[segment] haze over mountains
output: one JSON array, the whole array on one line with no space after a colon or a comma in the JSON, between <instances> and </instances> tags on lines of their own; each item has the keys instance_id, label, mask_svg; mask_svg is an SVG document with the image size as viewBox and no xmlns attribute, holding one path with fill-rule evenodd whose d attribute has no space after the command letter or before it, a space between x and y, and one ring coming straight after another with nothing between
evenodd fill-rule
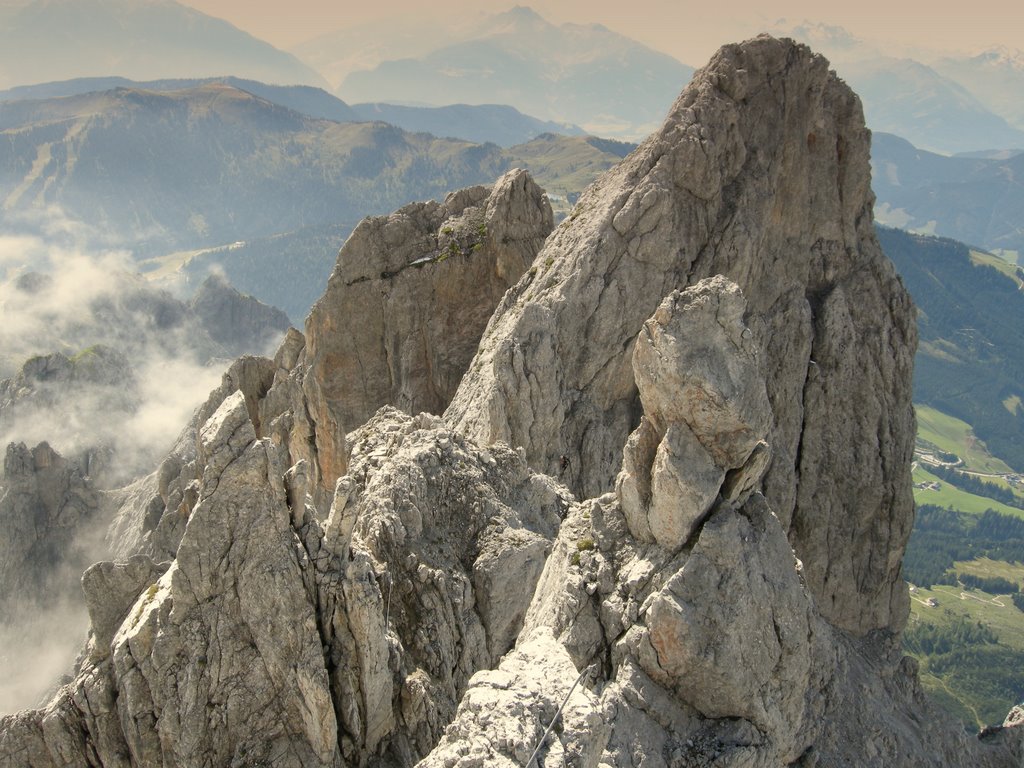
<instances>
[{"instance_id":1,"label":"haze over mountains","mask_svg":"<svg viewBox=\"0 0 1024 768\"><path fill-rule=\"evenodd\" d=\"M139 81L110 76L17 86L0 93L0 128L8 139L0 148L0 188L3 226L40 234L48 211L87 225L94 242L132 247L141 259L177 253L194 280L216 263L242 288L283 307L296 322L306 312L329 268L331 254L361 216L385 211L410 200L436 196L453 186L486 181L515 164L530 168L549 191L560 215L591 178L625 153L612 146L552 134L578 134L577 126L539 119L501 104L417 108L376 101L352 105L316 87L274 85L232 76ZM596 25L552 25L530 9L519 7L436 35L420 30L435 50L422 56L445 68L448 101L466 82L495 100L494 78L524 87L505 93L510 99L570 103L558 93L563 86L578 95L598 91L621 103L603 68L613 66L624 83L664 81L666 94L673 94L690 70ZM1013 159L969 161L928 155L879 133L875 154L877 207L884 222L947 235L990 249L1019 250L1021 228ZM923 64L885 59L872 46L835 27L803 25L793 32L833 55L842 73L857 73L875 129L890 119L905 135L920 136L925 147L955 139L946 149L1007 147L1023 136L958 85ZM275 258L287 258L298 279L286 287L264 277ZM1013 56L1004 53L995 59L982 57L971 66L1014 72ZM376 39L378 53L387 54L388 33L397 41L412 30L402 22ZM598 85L590 90L572 74L586 71ZM391 65L383 61L377 69L350 76L376 78ZM909 89L919 109L906 109ZM476 66L489 57L501 66ZM178 8L157 2L146 8ZM600 106L585 107L592 118Z\"/></svg>"},{"instance_id":2,"label":"haze over mountains","mask_svg":"<svg viewBox=\"0 0 1024 768\"><path fill-rule=\"evenodd\" d=\"M927 150L948 153L1024 146L1024 123L1021 119L1021 97L1024 93L1024 70L1019 52L985 53L972 57L947 56L933 63L892 55L891 51L855 37L842 28L820 24L805 23L794 27L782 25L778 30L806 43L827 56L835 69L859 94L864 104L866 120L873 130L896 134Z\"/></svg>"},{"instance_id":3,"label":"haze over mountains","mask_svg":"<svg viewBox=\"0 0 1024 768\"><path fill-rule=\"evenodd\" d=\"M1014 127L1024 130L1024 52L997 46L968 57L945 57L935 62L935 67L940 73L970 90L989 107L1007 119Z\"/></svg>"},{"instance_id":4,"label":"haze over mountains","mask_svg":"<svg viewBox=\"0 0 1024 768\"><path fill-rule=\"evenodd\" d=\"M233 75L272 83L326 85L324 79L293 56L247 34L227 22L206 15L173 0L25 0L7 4L0 12L0 88L88 76L120 75L142 80L175 77L195 77Z\"/></svg>"},{"instance_id":5,"label":"haze over mountains","mask_svg":"<svg viewBox=\"0 0 1024 768\"><path fill-rule=\"evenodd\" d=\"M1012 262L1024 251L1024 154L1013 154L1005 158L947 157L919 149L897 136L875 132L872 146L873 188L877 196L876 215L879 221L891 226L948 237L988 250L1005 251Z\"/></svg>"},{"instance_id":6,"label":"haze over mountains","mask_svg":"<svg viewBox=\"0 0 1024 768\"><path fill-rule=\"evenodd\" d=\"M506 163L499 148L408 133L384 123L339 123L314 119L227 85L215 83L177 91L121 89L38 102L10 102L0 105L0 128L7 140L0 144L0 192L7 221L55 205L73 219L86 221L120 245L129 245L142 255L235 242L240 236L257 237L327 222L355 221L369 213L386 210L416 197L432 197L461 184L473 183L500 173Z\"/></svg>"},{"instance_id":7,"label":"haze over mountains","mask_svg":"<svg viewBox=\"0 0 1024 768\"><path fill-rule=\"evenodd\" d=\"M349 101L417 102L437 105L455 102L478 103L507 103L541 119L575 123L598 135L638 138L656 127L681 84L688 81L694 69L599 25L553 25L529 8L519 6L486 20L470 39L445 45L417 57L385 60L371 70L350 73L339 87L339 95Z\"/></svg>"},{"instance_id":8,"label":"haze over mountains","mask_svg":"<svg viewBox=\"0 0 1024 768\"><path fill-rule=\"evenodd\" d=\"M121 76L136 81L206 77L232 77L274 84L308 84L332 88L348 103L375 104L378 116L412 130L426 130L442 136L459 134L444 129L445 121L458 125L460 113L403 114L401 106L508 105L560 132L559 124L572 123L598 135L638 139L654 128L678 87L690 77L693 67L596 24L553 24L523 5L477 19L433 20L400 19L326 33L285 53L222 21L170 0L141 3L134 0L19 0L4 7L0 39L0 88L93 76ZM809 23L786 26L784 22L776 30L808 42L822 52L863 97L869 127L905 137L920 148L945 153L1024 147L1024 57L1017 50L993 49L971 56L946 54L919 61L854 36L840 27ZM339 120L342 113L320 114L301 108L307 114ZM499 142L507 147L518 140L506 134ZM485 133L459 136L480 142Z\"/></svg>"},{"instance_id":9,"label":"haze over mountains","mask_svg":"<svg viewBox=\"0 0 1024 768\"><path fill-rule=\"evenodd\" d=\"M131 248L138 259L155 259L179 252L177 263L191 262L188 273L199 279L216 263L237 286L285 310L298 324L318 295L342 240L362 216L386 211L412 200L436 197L454 186L486 182L514 165L532 168L567 210L566 198L579 193L599 173L618 161L632 145L555 135L509 148L407 132L383 122L335 122L325 117L359 119L359 112L321 90L307 87L280 87L229 78L196 81L165 80L124 87L125 80L79 80L18 89L0 95L0 223L9 230L42 235L54 212L79 226L86 245ZM551 126L505 107L456 107L427 112L427 119L458 115L453 132L513 141L536 135ZM271 277L282 260L290 265L292 280L284 283ZM416 125L424 111L403 110L403 121ZM167 260L150 263L145 269L164 270Z\"/></svg>"}]
</instances>

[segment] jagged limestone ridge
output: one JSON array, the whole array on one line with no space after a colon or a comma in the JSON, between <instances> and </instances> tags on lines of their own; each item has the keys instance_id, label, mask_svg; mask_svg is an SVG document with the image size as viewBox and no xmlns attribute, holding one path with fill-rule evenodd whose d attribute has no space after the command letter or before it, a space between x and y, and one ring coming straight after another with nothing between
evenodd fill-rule
<instances>
[{"instance_id":1,"label":"jagged limestone ridge","mask_svg":"<svg viewBox=\"0 0 1024 768\"><path fill-rule=\"evenodd\" d=\"M906 607L898 568L909 524L910 366L914 339L911 304L871 236L866 135L856 98L805 47L764 37L722 50L683 93L662 131L586 195L587 207L552 237L524 279L505 295L445 420L384 409L347 437L318 417L306 338L290 333L275 360L240 360L196 418L193 449L170 458L157 475L156 527L144 539L170 556L97 568L85 582L93 604L110 585L114 599L94 608L95 634L76 676L44 709L0 720L0 765L252 764L353 766L522 765L538 743L546 765L1015 765L1021 756L1019 728L977 742L933 718L896 643ZM576 487L615 490L578 503L552 476L560 473ZM539 742L563 702L561 727Z\"/></svg>"},{"instance_id":2,"label":"jagged limestone ridge","mask_svg":"<svg viewBox=\"0 0 1024 768\"><path fill-rule=\"evenodd\" d=\"M719 273L732 279L748 298L750 334L761 349L773 419L768 439L775 455L761 486L801 560L820 610L836 625L861 634L876 628L901 629L909 606L899 567L911 524L914 505L907 473L914 437L910 382L916 335L912 304L895 271L880 250L872 226L868 135L858 98L807 48L763 37L721 49L678 98L661 129L586 191L568 219L552 234L530 272L500 305L446 415L447 422L482 443L502 441L523 447L532 466L561 475L581 498L612 490L627 438L639 421L641 404L630 361L638 330L667 294Z\"/></svg>"}]
</instances>

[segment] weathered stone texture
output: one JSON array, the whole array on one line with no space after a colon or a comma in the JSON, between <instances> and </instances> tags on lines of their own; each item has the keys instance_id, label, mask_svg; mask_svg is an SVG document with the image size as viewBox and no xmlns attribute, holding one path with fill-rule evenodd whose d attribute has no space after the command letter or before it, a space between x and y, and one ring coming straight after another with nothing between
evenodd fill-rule
<instances>
[{"instance_id":1,"label":"weathered stone texture","mask_svg":"<svg viewBox=\"0 0 1024 768\"><path fill-rule=\"evenodd\" d=\"M593 187L498 306L471 365L469 360L489 311L468 294L478 280L489 302L526 267L551 213L522 173L365 223L352 238L304 335L290 331L274 360L246 357L235 364L157 472L121 497L120 525L148 555L91 567L84 580L94 631L74 677L44 709L0 719L0 766L126 765L479 766L523 766L537 748L540 764L605 768L1019 765L1024 737L1019 711L982 739L971 739L934 713L898 643L907 604L899 567L912 518L910 369L915 337L911 303L872 235L866 133L856 97L804 46L763 37L723 49L683 93L662 129ZM441 408L468 367L445 418L403 409ZM478 324L472 333L445 326L456 318Z\"/></svg>"},{"instance_id":2,"label":"weathered stone texture","mask_svg":"<svg viewBox=\"0 0 1024 768\"><path fill-rule=\"evenodd\" d=\"M481 186L454 192L443 202L413 203L388 216L364 219L343 247L325 293L312 309L306 325L306 360L310 371L304 380L304 390L314 424L323 481L328 489L345 470L343 435L367 421L380 406L391 404L409 413L440 413L448 404L475 353L486 324L503 294L527 269L553 227L552 212L545 195L525 171L509 171L490 188Z\"/></svg>"},{"instance_id":3,"label":"weathered stone texture","mask_svg":"<svg viewBox=\"0 0 1024 768\"><path fill-rule=\"evenodd\" d=\"M898 565L912 521L912 493L905 471L914 436L910 378L916 335L912 305L891 265L882 254L872 228L868 135L857 96L809 49L765 36L721 49L678 98L662 128L585 192L570 217L552 234L530 272L500 306L482 340L478 354L445 416L449 422L476 440L523 446L530 464L555 475L568 457L567 483L583 497L611 490L622 461L622 449L641 412L630 359L639 329L666 295L718 273L737 283L749 303L750 344L759 349L773 418L767 441L775 453L762 487L802 561L820 610L836 625L860 633L883 627L901 628L909 608Z\"/></svg>"}]
</instances>

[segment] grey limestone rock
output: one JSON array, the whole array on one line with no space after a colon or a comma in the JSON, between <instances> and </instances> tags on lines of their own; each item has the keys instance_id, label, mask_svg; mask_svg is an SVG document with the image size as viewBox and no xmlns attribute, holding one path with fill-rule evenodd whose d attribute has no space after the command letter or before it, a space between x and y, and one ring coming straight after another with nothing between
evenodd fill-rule
<instances>
[{"instance_id":1,"label":"grey limestone rock","mask_svg":"<svg viewBox=\"0 0 1024 768\"><path fill-rule=\"evenodd\" d=\"M764 433L772 419L757 352L739 319L746 315L744 299L732 282L715 277L668 298L640 333L632 361L646 411L639 427L627 443L617 493L573 505L548 558L515 651L492 670L474 676L451 728L424 765L522 764L522 756L550 719L543 702L561 700L574 671L596 669L576 698L578 715L566 717L540 749L541 764L608 766L951 765L1012 765L1023 738L1018 728L985 741L968 739L934 712L921 693L914 664L900 660L898 636L882 629L862 637L833 626L823 616L782 523L762 493L746 487L766 469ZM660 491L662 506L687 522L667 537L657 533L669 529L653 502ZM718 471L712 478L691 471L695 446ZM730 412L718 414L715 394L724 391ZM671 438L680 425L691 438L685 445ZM717 333L729 335L712 349L702 346Z\"/></svg>"},{"instance_id":2,"label":"grey limestone rock","mask_svg":"<svg viewBox=\"0 0 1024 768\"><path fill-rule=\"evenodd\" d=\"M95 660L101 660L109 655L111 642L137 598L146 588L155 583L167 569L168 563L158 564L146 555L134 555L126 560L118 562L105 561L93 564L82 574L82 587L93 633L92 650Z\"/></svg>"},{"instance_id":3,"label":"grey limestone rock","mask_svg":"<svg viewBox=\"0 0 1024 768\"><path fill-rule=\"evenodd\" d=\"M743 321L747 305L737 286L719 275L666 298L644 327L634 348L633 364L644 413L642 424L626 443L624 469L617 481L621 501L634 536L672 548L684 545L719 494L726 474L748 467L743 484L747 488L761 480L748 466L756 448L763 446L760 453L769 453L764 439L772 419L759 354ZM760 454L754 463L763 473L768 459Z\"/></svg>"},{"instance_id":4,"label":"grey limestone rock","mask_svg":"<svg viewBox=\"0 0 1024 768\"><path fill-rule=\"evenodd\" d=\"M493 666L514 644L553 539L572 497L552 479L533 473L515 452L503 448L480 449L426 414L414 417L386 408L353 434L349 472L338 481L330 514L321 522L312 506L303 461L288 467L287 454L270 439L257 437L244 392L226 395L197 431L196 490L171 564L157 564L145 556L93 566L84 577L94 635L75 677L43 711L0 721L0 765L17 764L27 754L39 765L94 762L101 765L206 764L363 765L371 754L384 755L382 765L410 765L437 744L474 672ZM179 463L170 460L157 485L172 486Z\"/></svg>"},{"instance_id":5,"label":"grey limestone rock","mask_svg":"<svg viewBox=\"0 0 1024 768\"><path fill-rule=\"evenodd\" d=\"M551 479L532 473L516 453L499 447L483 451L426 414L410 417L385 408L353 434L349 472L340 480L315 558L318 565L337 563L320 572L319 605L331 651L332 682L342 726L346 759L375 751L383 744L400 765L431 750L452 716L472 673L492 667L515 642L536 583L570 496Z\"/></svg>"},{"instance_id":6,"label":"grey limestone rock","mask_svg":"<svg viewBox=\"0 0 1024 768\"><path fill-rule=\"evenodd\" d=\"M501 296L525 272L553 226L552 212L544 194L525 171L515 170L504 175L491 187L476 187L453 193L443 202L413 203L388 216L364 219L343 247L325 293L312 309L306 325L306 361L310 372L303 381L311 416L316 426L316 441L324 486L329 488L344 471L343 434L364 423L380 406L390 404L408 412L441 412L446 407L474 355L485 326Z\"/></svg>"},{"instance_id":7,"label":"grey limestone rock","mask_svg":"<svg viewBox=\"0 0 1024 768\"><path fill-rule=\"evenodd\" d=\"M761 36L723 49L681 95L662 129L590 189L519 280L551 219L543 198L522 172L363 224L350 241L304 335L290 330L275 357L238 360L156 472L122 497L124 528L143 530L134 542L150 556L93 566L85 584L94 625L90 651L46 708L0 719L0 766L104 765L522 766L537 748L540 764L600 768L1019 765L1024 735L1018 714L980 739L970 739L934 714L898 644L907 602L899 568L912 517L910 368L915 338L911 303L872 235L866 135L857 99L809 49ZM442 409L462 377L445 417L403 410ZM435 325L435 317L466 319L466 328Z\"/></svg>"},{"instance_id":8,"label":"grey limestone rock","mask_svg":"<svg viewBox=\"0 0 1024 768\"><path fill-rule=\"evenodd\" d=\"M868 138L859 100L820 57L795 43L764 37L724 47L697 74L673 106L664 124L623 162L596 181L546 243L530 271L506 297L489 324L476 357L446 413L448 422L475 440L522 446L531 465L555 475L567 457L566 481L581 498L610 491L622 463L622 448L640 419L640 398L631 362L639 331L665 296L716 274L730 278L748 299L749 345L759 350L772 417L767 439L775 456L759 484L804 564L818 607L835 625L857 632L901 627L909 608L899 563L912 521L912 496L906 472L914 437L910 382L916 335L912 303L873 235Z\"/></svg>"}]
</instances>

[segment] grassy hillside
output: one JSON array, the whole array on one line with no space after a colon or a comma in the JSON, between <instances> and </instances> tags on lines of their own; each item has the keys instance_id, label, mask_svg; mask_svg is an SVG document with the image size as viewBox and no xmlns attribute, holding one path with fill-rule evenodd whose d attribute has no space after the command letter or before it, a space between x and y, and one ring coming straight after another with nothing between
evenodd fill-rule
<instances>
[{"instance_id":1,"label":"grassy hillside","mask_svg":"<svg viewBox=\"0 0 1024 768\"><path fill-rule=\"evenodd\" d=\"M411 200L439 197L453 189L494 180L511 164L498 147L407 133L384 123L340 123L310 118L224 83L175 91L125 89L33 102L0 103L0 196L6 221L54 205L71 219L89 223L107 243L112 239L145 255L216 246L319 225L356 221L366 215L389 212Z\"/></svg>"},{"instance_id":2,"label":"grassy hillside","mask_svg":"<svg viewBox=\"0 0 1024 768\"><path fill-rule=\"evenodd\" d=\"M975 250L971 250L970 257L973 264L992 267L1014 281L1019 289L1024 287L1024 269L1009 261L1005 258L997 255Z\"/></svg>"},{"instance_id":3,"label":"grassy hillside","mask_svg":"<svg viewBox=\"0 0 1024 768\"><path fill-rule=\"evenodd\" d=\"M930 406L971 425L977 438L984 441L990 451L1016 470L1024 470L1024 408L1019 407L1024 395L1024 295L1015 279L989 264L979 264L969 247L951 240L913 235L879 226L878 234L885 253L893 260L917 306L920 342L915 362L914 402Z\"/></svg>"},{"instance_id":4,"label":"grassy hillside","mask_svg":"<svg viewBox=\"0 0 1024 768\"><path fill-rule=\"evenodd\" d=\"M1024 510L1012 507L990 498L964 491L930 472L918 462L913 472L913 481L915 485L938 485L939 489L915 487L914 497L918 504L928 504L975 514L980 514L990 509L1009 516L1024 519Z\"/></svg>"},{"instance_id":5,"label":"grassy hillside","mask_svg":"<svg viewBox=\"0 0 1024 768\"><path fill-rule=\"evenodd\" d=\"M904 562L904 576L911 585L911 619L904 637L904 648L919 660L923 685L938 703L971 728L1001 722L1007 711L1024 698L1024 616L1020 594L1015 601L1010 593L1017 592L1024 581L1024 519L1002 515L990 509L980 514L954 511L926 505L920 507ZM960 504L963 499L943 499L945 503Z\"/></svg>"},{"instance_id":6,"label":"grassy hillside","mask_svg":"<svg viewBox=\"0 0 1024 768\"><path fill-rule=\"evenodd\" d=\"M987 473L1008 473L1012 470L1001 460L992 455L985 444L976 437L971 426L964 422L928 406L917 404L915 408L917 419L917 433L918 445L924 447L934 447L947 453L954 454L962 460L966 469Z\"/></svg>"},{"instance_id":7,"label":"grassy hillside","mask_svg":"<svg viewBox=\"0 0 1024 768\"><path fill-rule=\"evenodd\" d=\"M1023 493L1006 463L990 453L985 443L977 438L969 424L928 406L916 405L918 432L913 478L918 514L904 561L904 576L911 584L911 619L904 637L904 648L920 661L922 683L934 700L971 730L1001 721L1007 711L1024 697L1024 596L1012 595L1024 582L1024 510L956 486L955 482L992 494L993 486L1013 494L1019 502Z\"/></svg>"},{"instance_id":8,"label":"grassy hillside","mask_svg":"<svg viewBox=\"0 0 1024 768\"><path fill-rule=\"evenodd\" d=\"M991 630L996 642L965 643L961 640L945 653L926 653L919 649L908 648L919 660L922 684L937 702L957 717L970 729L1001 723L1007 712L1024 697L1024 615L1008 596L1000 596L958 585L935 585L931 589L917 588L911 594L912 606L906 639L912 647L917 635L931 634L956 638L955 630L964 624Z\"/></svg>"}]
</instances>

